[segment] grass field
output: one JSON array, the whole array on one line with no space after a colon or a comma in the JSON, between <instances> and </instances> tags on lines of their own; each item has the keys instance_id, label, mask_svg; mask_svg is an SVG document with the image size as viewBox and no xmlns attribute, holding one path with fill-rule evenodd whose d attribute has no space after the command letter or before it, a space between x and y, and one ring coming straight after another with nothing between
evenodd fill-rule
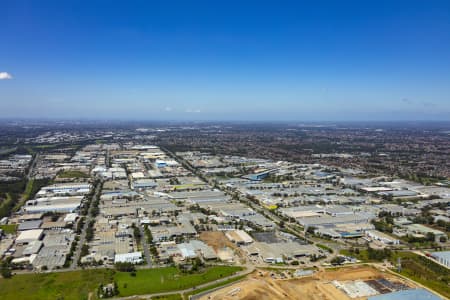
<instances>
[{"instance_id":1,"label":"grass field","mask_svg":"<svg viewBox=\"0 0 450 300\"><path fill-rule=\"evenodd\" d=\"M361 261L363 262L367 262L371 261L368 257L368 251L364 249L360 250L359 253L351 252L347 249L342 249L341 251L340 249L340 254L347 256L350 256L356 258Z\"/></svg>"},{"instance_id":2,"label":"grass field","mask_svg":"<svg viewBox=\"0 0 450 300\"><path fill-rule=\"evenodd\" d=\"M319 243L315 245L320 248L329 252L329 253L333 253L333 249L332 249L329 247L325 245Z\"/></svg>"},{"instance_id":3,"label":"grass field","mask_svg":"<svg viewBox=\"0 0 450 300\"><path fill-rule=\"evenodd\" d=\"M238 267L215 266L207 269L204 272L196 274L184 274L179 272L177 268L173 267L156 269L150 269L138 270L135 277L131 277L130 273L117 272L115 277L121 296L127 296L145 294L182 290L231 275L236 272L242 269Z\"/></svg>"},{"instance_id":4,"label":"grass field","mask_svg":"<svg viewBox=\"0 0 450 300\"><path fill-rule=\"evenodd\" d=\"M392 263L397 263L397 260L400 256L401 260L402 269L400 273L398 273L426 286L447 297L450 298L450 289L448 284L450 283L450 270L442 266L427 258L410 252L396 252L392 258Z\"/></svg>"},{"instance_id":5,"label":"grass field","mask_svg":"<svg viewBox=\"0 0 450 300\"><path fill-rule=\"evenodd\" d=\"M15 233L17 230L17 225L15 224L9 224L7 225L0 225L0 229L1 229L5 232L3 233L10 234Z\"/></svg>"},{"instance_id":6,"label":"grass field","mask_svg":"<svg viewBox=\"0 0 450 300\"><path fill-rule=\"evenodd\" d=\"M10 193L6 193L6 198L2 201L0 201L0 218L10 216L11 210L14 204L14 200Z\"/></svg>"},{"instance_id":7,"label":"grass field","mask_svg":"<svg viewBox=\"0 0 450 300\"><path fill-rule=\"evenodd\" d=\"M401 258L402 271L399 274L407 277L447 297L450 297L450 289L448 285L450 282L450 271L444 267L429 259L411 252L393 251L389 259L393 265L397 265L398 258ZM367 250L360 250L358 254L342 249L341 254L355 257L364 262L375 261L369 259L368 252Z\"/></svg>"},{"instance_id":8,"label":"grass field","mask_svg":"<svg viewBox=\"0 0 450 300\"><path fill-rule=\"evenodd\" d=\"M185 289L228 276L242 269L239 267L215 266L206 269L204 272L196 274L184 274L179 272L177 268L173 267L167 268L149 269L137 270L135 278L128 273L104 269L86 270L81 271L50 273L44 274L25 274L15 275L9 279L0 278L0 299L4 300L27 299L33 300L50 299L62 299L66 300L75 299L88 299L90 294L92 300L97 298L97 289L101 283L106 284L116 281L121 296L127 296L181 290ZM179 294L160 299L180 299Z\"/></svg>"},{"instance_id":9,"label":"grass field","mask_svg":"<svg viewBox=\"0 0 450 300\"><path fill-rule=\"evenodd\" d=\"M27 183L23 197L23 198L28 200L28 198L29 200L33 191L34 179L30 179Z\"/></svg>"},{"instance_id":10,"label":"grass field","mask_svg":"<svg viewBox=\"0 0 450 300\"><path fill-rule=\"evenodd\" d=\"M90 270L68 272L41 274L30 274L16 275L9 279L0 278L0 299L5 300L27 299L31 300L52 299L62 299L67 300L74 299L88 299L90 293L92 293L92 299L96 299L96 290L100 283L110 283L113 279L113 271L104 269Z\"/></svg>"}]
</instances>

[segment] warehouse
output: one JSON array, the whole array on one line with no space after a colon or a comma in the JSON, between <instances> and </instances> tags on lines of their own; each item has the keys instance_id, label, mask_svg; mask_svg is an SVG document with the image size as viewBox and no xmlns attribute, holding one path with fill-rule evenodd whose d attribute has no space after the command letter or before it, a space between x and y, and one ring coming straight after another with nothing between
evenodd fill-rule
<instances>
[{"instance_id":1,"label":"warehouse","mask_svg":"<svg viewBox=\"0 0 450 300\"><path fill-rule=\"evenodd\" d=\"M43 235L43 229L34 229L30 230L22 231L16 239L15 243L16 242L18 244L28 244L32 242L37 241L41 239Z\"/></svg>"},{"instance_id":2,"label":"warehouse","mask_svg":"<svg viewBox=\"0 0 450 300\"><path fill-rule=\"evenodd\" d=\"M298 218L317 217L321 216L324 212L324 209L320 207L316 206L299 206L297 207L283 208L279 210L285 215L285 216L296 219Z\"/></svg>"},{"instance_id":3,"label":"warehouse","mask_svg":"<svg viewBox=\"0 0 450 300\"><path fill-rule=\"evenodd\" d=\"M177 245L181 253L182 259L189 259L196 258L197 256L195 249L190 243L183 243Z\"/></svg>"},{"instance_id":4,"label":"warehouse","mask_svg":"<svg viewBox=\"0 0 450 300\"><path fill-rule=\"evenodd\" d=\"M390 293L373 296L369 297L368 300L402 300L406 299L411 300L441 300L441 298L432 293L427 290L420 288L416 289L402 290Z\"/></svg>"},{"instance_id":5,"label":"warehouse","mask_svg":"<svg viewBox=\"0 0 450 300\"><path fill-rule=\"evenodd\" d=\"M51 246L44 246L40 251L35 258L32 263L35 268L40 269L45 266L49 269L61 268L65 264L66 256L69 251L68 246L64 245L53 245Z\"/></svg>"},{"instance_id":6,"label":"warehouse","mask_svg":"<svg viewBox=\"0 0 450 300\"><path fill-rule=\"evenodd\" d=\"M27 201L23 207L23 210L28 213L35 213L58 212L69 213L73 212L79 208L83 199L83 196L68 196L66 197L49 197L39 198L32 200Z\"/></svg>"},{"instance_id":7,"label":"warehouse","mask_svg":"<svg viewBox=\"0 0 450 300\"><path fill-rule=\"evenodd\" d=\"M117 263L126 263L139 264L143 262L142 255L142 253L140 252L131 252L133 253L116 254L115 257L114 262Z\"/></svg>"},{"instance_id":8,"label":"warehouse","mask_svg":"<svg viewBox=\"0 0 450 300\"><path fill-rule=\"evenodd\" d=\"M319 254L318 250L315 246L311 245L302 245L296 242L283 242L275 243L255 242L249 246L244 248L248 255L253 256L257 256L261 257L264 262L269 263L280 263L285 262L285 259L290 260L315 254L317 255Z\"/></svg>"},{"instance_id":9,"label":"warehouse","mask_svg":"<svg viewBox=\"0 0 450 300\"><path fill-rule=\"evenodd\" d=\"M56 204L50 205L27 205L23 207L23 210L27 213L42 213L51 212L68 213L75 212L80 206L80 202L75 202L73 203Z\"/></svg>"},{"instance_id":10,"label":"warehouse","mask_svg":"<svg viewBox=\"0 0 450 300\"><path fill-rule=\"evenodd\" d=\"M229 231L225 234L228 239L232 242L236 243L238 245L247 245L252 243L253 241L252 237L242 230L232 230L234 231Z\"/></svg>"},{"instance_id":11,"label":"warehouse","mask_svg":"<svg viewBox=\"0 0 450 300\"><path fill-rule=\"evenodd\" d=\"M136 179L138 180L134 180L131 184L132 189L137 190L152 189L158 186L158 185L154 180L150 179Z\"/></svg>"},{"instance_id":12,"label":"warehouse","mask_svg":"<svg viewBox=\"0 0 450 300\"><path fill-rule=\"evenodd\" d=\"M400 244L400 241L382 232L375 230L369 230L365 232L366 236L374 240L380 241L382 243L388 245L396 245Z\"/></svg>"},{"instance_id":13,"label":"warehouse","mask_svg":"<svg viewBox=\"0 0 450 300\"><path fill-rule=\"evenodd\" d=\"M81 195L89 193L89 192L92 187L90 184L81 183L79 184L57 184L49 186L43 187L37 194L40 198L40 196L44 196L48 194L58 194L65 195L63 194L77 195Z\"/></svg>"},{"instance_id":14,"label":"warehouse","mask_svg":"<svg viewBox=\"0 0 450 300\"><path fill-rule=\"evenodd\" d=\"M203 242L198 240L191 240L189 243L193 246L196 251L200 253L202 257L206 260L213 260L217 259L217 256L214 250L209 246Z\"/></svg>"},{"instance_id":15,"label":"warehouse","mask_svg":"<svg viewBox=\"0 0 450 300\"><path fill-rule=\"evenodd\" d=\"M439 252L435 252L431 254L434 259L435 259L441 264L447 267L448 268L450 268L450 251L443 251Z\"/></svg>"},{"instance_id":16,"label":"warehouse","mask_svg":"<svg viewBox=\"0 0 450 300\"><path fill-rule=\"evenodd\" d=\"M302 218L298 219L298 223L304 226L305 230L312 226L314 227L323 226L334 226L338 224L361 224L368 223L375 217L370 214L360 213L356 213L352 215L347 215L334 217L328 216L318 217Z\"/></svg>"},{"instance_id":17,"label":"warehouse","mask_svg":"<svg viewBox=\"0 0 450 300\"><path fill-rule=\"evenodd\" d=\"M447 237L446 233L443 232L423 225L421 224L412 224L410 225L406 225L405 227L408 231L408 233L412 235L417 234L425 236L429 233L432 233L435 237L436 242L438 242L441 237Z\"/></svg>"},{"instance_id":18,"label":"warehouse","mask_svg":"<svg viewBox=\"0 0 450 300\"><path fill-rule=\"evenodd\" d=\"M18 231L30 230L35 229L39 229L42 224L42 220L34 220L30 221L27 221L20 223L18 227Z\"/></svg>"}]
</instances>

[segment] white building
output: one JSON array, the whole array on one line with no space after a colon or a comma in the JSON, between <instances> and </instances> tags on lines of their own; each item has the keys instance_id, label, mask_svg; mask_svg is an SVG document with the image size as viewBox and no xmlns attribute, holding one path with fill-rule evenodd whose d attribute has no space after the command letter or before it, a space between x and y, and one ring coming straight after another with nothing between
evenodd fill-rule
<instances>
[{"instance_id":1,"label":"white building","mask_svg":"<svg viewBox=\"0 0 450 300\"><path fill-rule=\"evenodd\" d=\"M248 235L245 231L241 230L232 230L234 231L229 231L225 234L228 239L233 242L239 245L246 245L252 243L253 241L252 237Z\"/></svg>"},{"instance_id":2,"label":"white building","mask_svg":"<svg viewBox=\"0 0 450 300\"><path fill-rule=\"evenodd\" d=\"M115 257L114 262L117 263L126 263L124 262L135 264L143 263L142 254L141 252L131 252L133 253L116 254Z\"/></svg>"},{"instance_id":3,"label":"white building","mask_svg":"<svg viewBox=\"0 0 450 300\"><path fill-rule=\"evenodd\" d=\"M382 232L375 230L369 230L365 232L366 236L374 240L380 241L382 243L388 245L396 245L400 244L400 241Z\"/></svg>"},{"instance_id":4,"label":"white building","mask_svg":"<svg viewBox=\"0 0 450 300\"><path fill-rule=\"evenodd\" d=\"M431 254L433 258L434 258L441 264L447 267L448 268L450 268L450 251L444 251L440 252L435 252Z\"/></svg>"},{"instance_id":5,"label":"white building","mask_svg":"<svg viewBox=\"0 0 450 300\"><path fill-rule=\"evenodd\" d=\"M41 239L43 235L43 229L32 229L34 230L30 230L22 231L16 239L16 243L19 244L28 244L30 243Z\"/></svg>"}]
</instances>

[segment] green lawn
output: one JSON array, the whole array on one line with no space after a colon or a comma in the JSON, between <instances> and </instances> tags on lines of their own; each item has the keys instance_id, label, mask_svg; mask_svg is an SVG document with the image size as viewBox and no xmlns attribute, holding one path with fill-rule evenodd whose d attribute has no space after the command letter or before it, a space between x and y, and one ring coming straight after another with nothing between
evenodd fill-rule
<instances>
[{"instance_id":1,"label":"green lawn","mask_svg":"<svg viewBox=\"0 0 450 300\"><path fill-rule=\"evenodd\" d=\"M33 190L34 181L35 181L34 179L30 179L27 183L26 188L24 193L23 198L27 200L31 198Z\"/></svg>"},{"instance_id":2,"label":"green lawn","mask_svg":"<svg viewBox=\"0 0 450 300\"><path fill-rule=\"evenodd\" d=\"M1 229L5 232L3 233L10 234L15 233L17 230L17 225L15 224L9 224L7 225L0 225L0 229Z\"/></svg>"},{"instance_id":3,"label":"green lawn","mask_svg":"<svg viewBox=\"0 0 450 300\"><path fill-rule=\"evenodd\" d=\"M6 193L6 198L2 201L0 201L0 218L7 217L7 216L9 217L11 213L11 209L13 208L15 199L14 200L10 193Z\"/></svg>"},{"instance_id":4,"label":"green lawn","mask_svg":"<svg viewBox=\"0 0 450 300\"><path fill-rule=\"evenodd\" d=\"M320 248L329 252L329 253L333 253L333 250L329 247L325 245L318 243L315 245Z\"/></svg>"},{"instance_id":5,"label":"green lawn","mask_svg":"<svg viewBox=\"0 0 450 300\"><path fill-rule=\"evenodd\" d=\"M239 267L215 266L206 269L204 272L196 274L186 274L180 273L176 267L137 270L134 278L129 273L121 272L114 272L113 270L101 269L54 273L40 274L25 274L15 275L9 279L0 278L0 299L4 300L27 299L32 300L55 299L62 299L67 300L74 299L88 299L90 293L92 300L97 299L97 289L101 283L105 284L110 283L116 280L121 296L125 296L172 291L181 290L195 286L228 276L242 269ZM173 300L180 299L179 294L160 299L168 299Z\"/></svg>"},{"instance_id":6,"label":"green lawn","mask_svg":"<svg viewBox=\"0 0 450 300\"><path fill-rule=\"evenodd\" d=\"M104 269L90 270L68 272L41 274L26 274L16 275L9 279L0 278L0 298L3 300L29 299L30 300L53 299L62 299L67 300L74 299L88 299L89 293L92 293L92 299L96 299L96 291L100 283L110 283L113 279L113 271Z\"/></svg>"},{"instance_id":7,"label":"green lawn","mask_svg":"<svg viewBox=\"0 0 450 300\"><path fill-rule=\"evenodd\" d=\"M352 252L347 249L342 249L341 251L340 249L340 254L347 256L350 256L356 258L361 261L363 262L367 262L371 261L368 257L368 251L365 249L363 249L359 250L359 253Z\"/></svg>"},{"instance_id":8,"label":"green lawn","mask_svg":"<svg viewBox=\"0 0 450 300\"><path fill-rule=\"evenodd\" d=\"M195 286L231 275L236 272L242 269L239 267L215 266L206 269L204 272L196 274L184 274L179 272L177 268L173 267L166 268L137 270L135 278L129 274L131 273L119 272L115 273L115 279L118 285L121 296L127 296L172 291L181 290Z\"/></svg>"}]
</instances>

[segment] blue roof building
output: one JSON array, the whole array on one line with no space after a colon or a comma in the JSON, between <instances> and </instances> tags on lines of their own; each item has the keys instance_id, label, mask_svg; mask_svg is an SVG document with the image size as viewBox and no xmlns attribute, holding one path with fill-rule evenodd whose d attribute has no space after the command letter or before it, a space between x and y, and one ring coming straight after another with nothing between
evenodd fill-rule
<instances>
[{"instance_id":1,"label":"blue roof building","mask_svg":"<svg viewBox=\"0 0 450 300\"><path fill-rule=\"evenodd\" d=\"M410 289L408 290L403 290L385 294L374 296L369 297L368 300L406 300L404 299L411 300L441 300L443 299L439 297L425 289Z\"/></svg>"}]
</instances>

